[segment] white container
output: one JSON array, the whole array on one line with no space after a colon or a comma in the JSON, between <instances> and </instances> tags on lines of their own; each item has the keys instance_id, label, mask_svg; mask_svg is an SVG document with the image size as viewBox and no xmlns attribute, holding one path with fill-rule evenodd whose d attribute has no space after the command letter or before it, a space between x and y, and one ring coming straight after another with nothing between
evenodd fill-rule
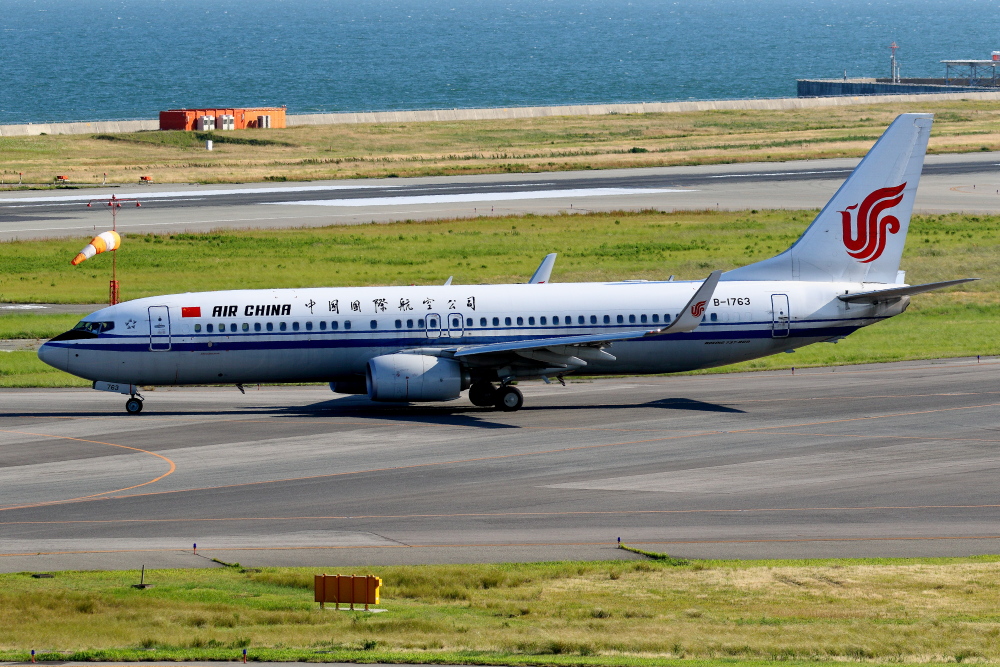
<instances>
[{"instance_id":1,"label":"white container","mask_svg":"<svg viewBox=\"0 0 1000 667\"><path fill-rule=\"evenodd\" d=\"M198 131L211 131L215 130L215 117L205 115L207 116L199 116L196 122L196 127Z\"/></svg>"},{"instance_id":2,"label":"white container","mask_svg":"<svg viewBox=\"0 0 1000 667\"><path fill-rule=\"evenodd\" d=\"M212 151L213 149L213 140L206 140L206 150L208 151Z\"/></svg>"}]
</instances>

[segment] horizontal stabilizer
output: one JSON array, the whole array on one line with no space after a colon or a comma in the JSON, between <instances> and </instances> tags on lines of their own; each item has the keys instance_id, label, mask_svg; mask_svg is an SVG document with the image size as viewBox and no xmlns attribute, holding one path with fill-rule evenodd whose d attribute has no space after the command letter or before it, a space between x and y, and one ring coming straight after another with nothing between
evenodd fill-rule
<instances>
[{"instance_id":1,"label":"horizontal stabilizer","mask_svg":"<svg viewBox=\"0 0 1000 667\"><path fill-rule=\"evenodd\" d=\"M867 303L875 303L897 298L941 289L977 280L979 278L967 278L940 282L878 290L837 296L841 301L852 303L860 302Z\"/></svg>"}]
</instances>

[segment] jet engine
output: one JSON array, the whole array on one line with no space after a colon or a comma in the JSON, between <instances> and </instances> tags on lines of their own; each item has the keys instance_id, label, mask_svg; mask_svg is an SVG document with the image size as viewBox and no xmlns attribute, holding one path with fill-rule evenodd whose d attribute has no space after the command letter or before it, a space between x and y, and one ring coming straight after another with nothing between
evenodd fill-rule
<instances>
[{"instance_id":1,"label":"jet engine","mask_svg":"<svg viewBox=\"0 0 1000 667\"><path fill-rule=\"evenodd\" d=\"M366 370L366 381L369 398L376 401L443 401L457 399L463 390L469 387L471 382L468 372L463 370L459 362L452 359L424 355L406 354L390 354L372 358L368 362Z\"/></svg>"}]
</instances>

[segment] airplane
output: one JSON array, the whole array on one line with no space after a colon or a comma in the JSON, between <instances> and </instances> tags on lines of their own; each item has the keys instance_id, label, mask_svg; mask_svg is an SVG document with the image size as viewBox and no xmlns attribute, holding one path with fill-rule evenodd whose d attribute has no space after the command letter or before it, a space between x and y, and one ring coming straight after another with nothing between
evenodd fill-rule
<instances>
[{"instance_id":1,"label":"airplane","mask_svg":"<svg viewBox=\"0 0 1000 667\"><path fill-rule=\"evenodd\" d=\"M427 402L455 400L466 390L473 405L516 412L524 402L515 381L527 379L559 380L568 374L606 375L663 374L720 366L788 351L818 342L835 342L861 328L903 313L913 295L968 282L972 278L908 286L899 267L932 122L932 114L910 113L898 116L796 242L777 256L725 272L715 270L703 281L623 281L599 283L549 283L555 255L547 256L529 284L410 286L354 287L212 291L142 298L103 308L41 346L37 355L45 363L91 381L94 389L127 394L126 413L139 414L143 407L140 385L243 385L263 383L328 382L335 393L364 395L381 402Z\"/></svg>"}]
</instances>

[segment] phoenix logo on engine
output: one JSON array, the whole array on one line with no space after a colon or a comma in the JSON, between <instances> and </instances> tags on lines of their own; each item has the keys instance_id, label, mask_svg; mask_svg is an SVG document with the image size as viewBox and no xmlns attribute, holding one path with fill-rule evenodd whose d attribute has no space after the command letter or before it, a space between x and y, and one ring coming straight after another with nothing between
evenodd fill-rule
<instances>
[{"instance_id":1,"label":"phoenix logo on engine","mask_svg":"<svg viewBox=\"0 0 1000 667\"><path fill-rule=\"evenodd\" d=\"M843 242L849 255L862 263L869 263L879 258L884 250L888 235L897 233L901 226L899 220L894 216L885 213L890 209L898 205L902 199L905 182L897 186L878 189L869 194L860 205L855 204L840 212L842 216ZM856 220L852 220L852 212L856 212Z\"/></svg>"},{"instance_id":2,"label":"phoenix logo on engine","mask_svg":"<svg viewBox=\"0 0 1000 667\"><path fill-rule=\"evenodd\" d=\"M694 317L698 317L702 315L705 311L706 307L706 301L700 301L695 304L691 306L691 313Z\"/></svg>"}]
</instances>

